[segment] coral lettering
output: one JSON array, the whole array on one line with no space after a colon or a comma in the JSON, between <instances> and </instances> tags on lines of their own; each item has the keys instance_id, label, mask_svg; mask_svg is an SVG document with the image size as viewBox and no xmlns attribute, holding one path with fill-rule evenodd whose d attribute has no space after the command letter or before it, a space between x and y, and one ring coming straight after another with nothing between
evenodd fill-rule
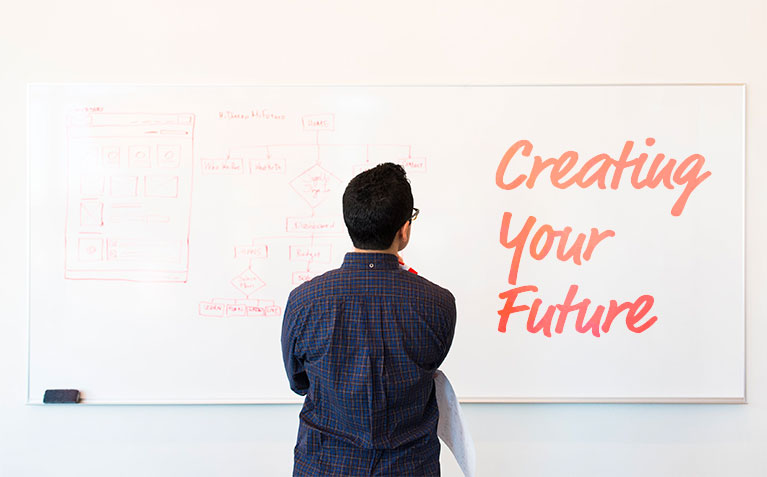
<instances>
[{"instance_id":1,"label":"coral lettering","mask_svg":"<svg viewBox=\"0 0 767 477\"><path fill-rule=\"evenodd\" d=\"M498 332L506 333L508 320L512 314L529 310L526 328L531 333L543 332L546 337L552 337L552 324L555 333L560 334L564 331L568 315L572 312L577 313L574 326L576 331L583 334L589 332L596 337L600 337L600 332L605 333L610 331L612 323L621 313L626 312L625 318L626 328L635 333L642 333L648 329L657 322L657 316L652 316L642 323L640 323L648 314L654 303L654 298L650 295L642 295L632 302L625 302L620 304L615 300L611 300L608 306L600 305L588 316L591 300L584 299L577 303L573 303L579 287L573 283L562 303L548 306L542 316L537 318L543 301L539 298L535 298L531 305L515 305L516 301L520 294L527 292L538 292L538 287L529 285L513 288L499 294L499 298L506 301L504 307L497 312L500 316Z\"/></svg>"},{"instance_id":2,"label":"coral lettering","mask_svg":"<svg viewBox=\"0 0 767 477\"><path fill-rule=\"evenodd\" d=\"M578 163L579 155L574 151L566 151L557 158L544 159L540 156L535 155L528 175L521 174L509 181L505 177L512 159L529 158L533 150L533 143L524 139L516 142L507 150L500 162L496 172L496 185L503 190L512 190L524 184L529 190L534 187L538 178L548 169L550 182L555 188L566 189L574 185L584 189L596 184L599 189L607 189L609 181L609 187L614 190L618 190L624 171L630 172L629 184L636 189L647 188L654 189L662 183L665 188L670 189L680 186L684 189L671 208L671 215L679 216L683 211L693 191L706 179L712 175L710 171L703 172L705 158L700 154L692 154L682 161L671 158L666 159L663 153L657 153L644 174L643 170L649 158L648 154L644 152L629 160L634 145L634 141L626 141L617 160L605 153L598 154L582 164ZM644 143L649 147L655 145L655 139L649 136Z\"/></svg>"},{"instance_id":3,"label":"coral lettering","mask_svg":"<svg viewBox=\"0 0 767 477\"><path fill-rule=\"evenodd\" d=\"M600 231L596 228L591 228L589 235L582 233L577 234L572 244L567 244L573 229L568 226L561 230L556 230L548 224L544 224L537 229L530 240L529 249L530 256L536 260L541 260L546 257L557 240L556 258L561 261L572 260L576 265L581 265L583 260L589 260L598 244L607 238L615 236L615 232L611 230ZM506 248L514 250L508 281L512 285L516 283L519 266L525 246L537 220L535 216L530 216L515 237L509 240L509 228L512 215L511 211L503 214L500 232L500 243Z\"/></svg>"}]
</instances>

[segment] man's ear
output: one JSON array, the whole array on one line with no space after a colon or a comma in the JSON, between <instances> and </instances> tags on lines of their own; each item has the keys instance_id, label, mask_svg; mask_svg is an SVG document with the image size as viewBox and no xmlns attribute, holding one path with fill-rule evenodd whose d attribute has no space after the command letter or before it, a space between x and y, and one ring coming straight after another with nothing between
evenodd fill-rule
<instances>
[{"instance_id":1,"label":"man's ear","mask_svg":"<svg viewBox=\"0 0 767 477\"><path fill-rule=\"evenodd\" d=\"M399 247L399 251L405 248L409 242L411 230L411 221L409 220L398 230L397 234L399 238L400 242Z\"/></svg>"}]
</instances>

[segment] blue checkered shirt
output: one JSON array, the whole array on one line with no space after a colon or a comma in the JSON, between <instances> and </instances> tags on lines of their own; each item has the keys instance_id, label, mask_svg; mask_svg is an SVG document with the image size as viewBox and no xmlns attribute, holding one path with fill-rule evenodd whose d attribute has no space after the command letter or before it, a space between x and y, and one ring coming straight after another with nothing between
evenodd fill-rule
<instances>
[{"instance_id":1,"label":"blue checkered shirt","mask_svg":"<svg viewBox=\"0 0 767 477\"><path fill-rule=\"evenodd\" d=\"M439 476L439 447L437 435L438 412L432 375L445 358L453 339L456 316L454 297L450 292L413 273L401 269L395 255L383 253L347 253L342 266L301 285L292 291L286 305L282 331L283 358L291 390L306 397L299 418L299 432L294 454L294 476Z\"/></svg>"}]
</instances>

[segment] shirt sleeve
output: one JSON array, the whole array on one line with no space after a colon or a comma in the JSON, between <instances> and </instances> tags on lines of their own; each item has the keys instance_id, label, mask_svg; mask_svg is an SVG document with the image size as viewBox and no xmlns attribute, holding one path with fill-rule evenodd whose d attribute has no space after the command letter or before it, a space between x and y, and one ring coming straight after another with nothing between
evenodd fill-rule
<instances>
[{"instance_id":1,"label":"shirt sleeve","mask_svg":"<svg viewBox=\"0 0 767 477\"><path fill-rule=\"evenodd\" d=\"M446 357L451 346L454 337L456 322L456 308L454 295L450 294L446 304L444 321L443 336L444 349L435 368L438 368L442 363Z\"/></svg>"},{"instance_id":2,"label":"shirt sleeve","mask_svg":"<svg viewBox=\"0 0 767 477\"><path fill-rule=\"evenodd\" d=\"M282 326L281 343L284 364L291 390L300 395L306 395L309 387L309 382L308 377L304 368L304 357L300 350L299 341L300 337L298 331L301 329L296 310L295 302L291 293L285 308Z\"/></svg>"}]
</instances>

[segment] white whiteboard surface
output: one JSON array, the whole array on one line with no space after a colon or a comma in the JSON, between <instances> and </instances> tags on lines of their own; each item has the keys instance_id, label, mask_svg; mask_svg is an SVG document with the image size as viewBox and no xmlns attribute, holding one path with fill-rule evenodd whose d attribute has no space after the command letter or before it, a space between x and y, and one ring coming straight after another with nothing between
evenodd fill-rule
<instances>
[{"instance_id":1,"label":"white whiteboard surface","mask_svg":"<svg viewBox=\"0 0 767 477\"><path fill-rule=\"evenodd\" d=\"M45 389L77 388L87 403L216 403L299 402L284 378L279 343L282 307L292 286L339 264L350 247L341 216L340 196L349 178L366 167L386 160L403 164L412 180L416 207L422 209L404 258L425 277L451 290L456 297L459 321L452 349L443 367L463 401L600 402L743 402L745 398L744 359L744 86L738 85L451 87L237 87L34 85L29 90L30 244L30 342L28 403L40 403ZM573 150L578 156L563 182L600 153L617 160L632 140L628 161L647 152L647 164L635 180L641 182L659 153L659 171L674 158L670 174L654 188L632 186L629 167L612 190L613 169L589 186L553 187L550 167L540 173L534 185L504 190L498 183L499 164L513 145L531 145L530 158L517 149L500 181L505 187L521 174L529 175L536 154L547 160ZM587 320L596 308L653 297L648 313L634 328L658 318L642 332L630 331L624 309L601 336L577 330L575 311L568 316L559 334L554 317L550 336L527 330L527 310L512 314L501 333L498 312L506 303L498 294L523 285L538 288L518 295L518 307L542 300L536 323L549 305L561 304L573 284L579 286L573 303L589 298ZM543 223L557 230L573 227L565 253L579 233L612 231L578 264L557 258L558 241L540 261L531 257L528 244ZM500 232L505 212L510 212L509 241L531 215L537 218L518 265L516 285L508 283L514 250L501 245ZM693 188L679 215L672 215L694 162L710 175Z\"/></svg>"}]
</instances>

